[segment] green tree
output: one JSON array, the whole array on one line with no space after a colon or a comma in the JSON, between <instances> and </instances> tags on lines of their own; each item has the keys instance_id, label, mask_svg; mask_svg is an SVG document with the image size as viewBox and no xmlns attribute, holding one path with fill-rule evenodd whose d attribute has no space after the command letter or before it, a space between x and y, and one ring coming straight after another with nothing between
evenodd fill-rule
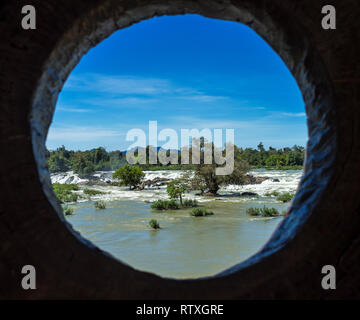
<instances>
[{"instance_id":1,"label":"green tree","mask_svg":"<svg viewBox=\"0 0 360 320\"><path fill-rule=\"evenodd\" d=\"M120 185L124 185L129 186L129 190L135 189L141 181L145 175L139 166L131 166L127 164L120 168L114 172L113 177L120 180Z\"/></svg>"},{"instance_id":2,"label":"green tree","mask_svg":"<svg viewBox=\"0 0 360 320\"><path fill-rule=\"evenodd\" d=\"M90 158L90 154L87 152L77 152L74 156L72 163L72 167L73 171L81 176L85 176L91 174L95 172L95 167L93 163Z\"/></svg>"},{"instance_id":3,"label":"green tree","mask_svg":"<svg viewBox=\"0 0 360 320\"><path fill-rule=\"evenodd\" d=\"M186 182L182 179L175 179L173 180L167 184L167 192L170 198L173 199L178 199L179 197L180 203L182 206L183 204L182 196L187 189L187 187Z\"/></svg>"},{"instance_id":4,"label":"green tree","mask_svg":"<svg viewBox=\"0 0 360 320\"><path fill-rule=\"evenodd\" d=\"M48 168L51 173L58 172L64 172L69 171L71 167L71 163L70 159L71 157L71 153L63 146L54 151L50 152L48 150L46 154L48 159Z\"/></svg>"},{"instance_id":5,"label":"green tree","mask_svg":"<svg viewBox=\"0 0 360 320\"><path fill-rule=\"evenodd\" d=\"M262 142L260 142L257 147L260 152L264 152L265 150Z\"/></svg>"},{"instance_id":6,"label":"green tree","mask_svg":"<svg viewBox=\"0 0 360 320\"><path fill-rule=\"evenodd\" d=\"M51 154L48 160L48 168L51 173L60 172L65 172L70 170L70 161L56 153L52 154Z\"/></svg>"}]
</instances>

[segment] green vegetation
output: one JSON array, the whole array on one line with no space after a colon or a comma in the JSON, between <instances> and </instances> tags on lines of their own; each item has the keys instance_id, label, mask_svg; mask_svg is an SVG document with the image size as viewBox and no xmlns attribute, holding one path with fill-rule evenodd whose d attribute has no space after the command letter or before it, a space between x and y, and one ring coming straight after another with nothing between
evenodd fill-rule
<instances>
[{"instance_id":1,"label":"green vegetation","mask_svg":"<svg viewBox=\"0 0 360 320\"><path fill-rule=\"evenodd\" d=\"M93 196L101 194L105 194L105 192L93 189L91 189L85 188L83 191L84 194L91 196Z\"/></svg>"},{"instance_id":2,"label":"green vegetation","mask_svg":"<svg viewBox=\"0 0 360 320\"><path fill-rule=\"evenodd\" d=\"M73 209L67 206L64 206L63 208L63 212L65 215L66 216L73 215L74 211Z\"/></svg>"},{"instance_id":3,"label":"green vegetation","mask_svg":"<svg viewBox=\"0 0 360 320\"><path fill-rule=\"evenodd\" d=\"M161 210L165 210L169 209L171 210L175 210L180 208L179 204L173 199L171 200L158 200L152 203L151 206L152 209Z\"/></svg>"},{"instance_id":4,"label":"green vegetation","mask_svg":"<svg viewBox=\"0 0 360 320\"><path fill-rule=\"evenodd\" d=\"M279 211L277 209L273 208L269 208L265 206L264 206L261 211L262 216L265 217L272 217L280 215Z\"/></svg>"},{"instance_id":5,"label":"green vegetation","mask_svg":"<svg viewBox=\"0 0 360 320\"><path fill-rule=\"evenodd\" d=\"M281 194L277 191L271 191L273 192L269 192L265 193L265 196L272 196L276 197L280 195Z\"/></svg>"},{"instance_id":6,"label":"green vegetation","mask_svg":"<svg viewBox=\"0 0 360 320\"><path fill-rule=\"evenodd\" d=\"M195 217L206 216L207 216L215 214L211 211L206 210L208 209L202 208L195 208L191 211L190 215Z\"/></svg>"},{"instance_id":7,"label":"green vegetation","mask_svg":"<svg viewBox=\"0 0 360 320\"><path fill-rule=\"evenodd\" d=\"M99 210L103 210L106 209L106 203L103 201L96 201L94 204L95 208Z\"/></svg>"},{"instance_id":8,"label":"green vegetation","mask_svg":"<svg viewBox=\"0 0 360 320\"><path fill-rule=\"evenodd\" d=\"M286 193L283 193L277 196L277 200L285 203L291 201L295 194L292 194L288 192L284 192Z\"/></svg>"},{"instance_id":9,"label":"green vegetation","mask_svg":"<svg viewBox=\"0 0 360 320\"><path fill-rule=\"evenodd\" d=\"M233 173L229 175L216 175L216 171L217 165L213 165L203 164L197 165L194 173L194 177L190 179L190 185L192 190L200 190L201 195L206 191L212 195L216 195L221 186L225 185L234 184L241 185L245 183L245 174L249 171L250 167L246 163L242 161L235 162L235 167Z\"/></svg>"},{"instance_id":10,"label":"green vegetation","mask_svg":"<svg viewBox=\"0 0 360 320\"><path fill-rule=\"evenodd\" d=\"M74 184L64 184L54 183L52 186L55 193L57 197L62 203L69 202L75 202L77 201L79 196L78 195L73 193L72 191L76 191L80 189L79 188L78 186Z\"/></svg>"},{"instance_id":11,"label":"green vegetation","mask_svg":"<svg viewBox=\"0 0 360 320\"><path fill-rule=\"evenodd\" d=\"M100 148L84 151L69 151L63 146L54 151L47 151L46 156L48 163L48 168L51 173L58 172L63 172L72 170L81 176L86 176L100 170L106 171L115 170L123 166L126 162L126 156L125 152L118 151L106 152L105 148L99 147Z\"/></svg>"},{"instance_id":12,"label":"green vegetation","mask_svg":"<svg viewBox=\"0 0 360 320\"><path fill-rule=\"evenodd\" d=\"M167 200L161 200L161 199L152 203L151 206L152 209L161 210L176 210L181 208L191 208L199 206L197 200L188 199L184 200L183 204L181 205L177 203L175 199Z\"/></svg>"},{"instance_id":13,"label":"green vegetation","mask_svg":"<svg viewBox=\"0 0 360 320\"><path fill-rule=\"evenodd\" d=\"M291 148L286 147L282 149L278 149L270 147L266 151L261 141L256 149L248 148L244 149L240 148L237 148L237 153L240 158L248 162L251 166L260 168L274 168L279 169L283 168L290 169L301 169L303 164L304 159L305 151L304 147L295 145Z\"/></svg>"},{"instance_id":14,"label":"green vegetation","mask_svg":"<svg viewBox=\"0 0 360 320\"><path fill-rule=\"evenodd\" d=\"M116 178L120 180L120 185L124 185L129 186L130 190L134 189L138 186L145 175L142 171L140 167L136 166L131 166L127 164L126 165L121 168L120 168L114 172L113 177L114 178Z\"/></svg>"},{"instance_id":15,"label":"green vegetation","mask_svg":"<svg viewBox=\"0 0 360 320\"><path fill-rule=\"evenodd\" d=\"M268 192L264 195L267 196L275 196L277 200L285 203L291 201L295 194L287 192L281 194L277 191L271 191L273 192Z\"/></svg>"},{"instance_id":16,"label":"green vegetation","mask_svg":"<svg viewBox=\"0 0 360 320\"><path fill-rule=\"evenodd\" d=\"M198 201L196 200L189 199L185 199L183 205L183 206L188 208L189 207L197 207L198 205Z\"/></svg>"},{"instance_id":17,"label":"green vegetation","mask_svg":"<svg viewBox=\"0 0 360 320\"><path fill-rule=\"evenodd\" d=\"M246 160L240 159L240 155L235 151L239 150L233 145L235 154L234 159L234 167L232 173L227 175L223 175L217 174L217 170L224 166L216 164L214 159L217 153L223 156L227 155L229 145L228 144L224 150L217 149L214 144L206 142L205 138L193 139L193 145L200 151L198 155L195 155L199 164L195 165L194 174L192 175L188 172L183 179L187 181L187 190L199 190L201 194L207 193L211 195L216 195L221 186L231 184L243 185L246 181L246 173L251 169ZM205 156L208 149L212 159L212 163L208 164L205 160Z\"/></svg>"},{"instance_id":18,"label":"green vegetation","mask_svg":"<svg viewBox=\"0 0 360 320\"><path fill-rule=\"evenodd\" d=\"M238 160L241 160L247 163L254 168L280 169L281 170L298 170L302 169L304 159L305 151L304 147L295 145L291 148L288 147L277 149L270 146L267 151L261 142L257 145L257 149L249 148L239 148L235 146L235 155ZM146 150L146 164L140 165L143 170L185 170L189 169L194 170L197 164L192 164L192 150L189 151L190 155L190 165L181 165L181 152L178 152L178 164L172 164L162 165L161 163L155 164L149 164L149 154L152 147L147 145ZM203 138L200 138L202 145L204 142ZM167 157L171 153L167 150Z\"/></svg>"},{"instance_id":19,"label":"green vegetation","mask_svg":"<svg viewBox=\"0 0 360 320\"><path fill-rule=\"evenodd\" d=\"M255 216L269 217L273 217L281 215L277 209L273 208L269 208L265 206L262 208L258 208L252 207L247 209L246 212L248 215Z\"/></svg>"},{"instance_id":20,"label":"green vegetation","mask_svg":"<svg viewBox=\"0 0 360 320\"><path fill-rule=\"evenodd\" d=\"M173 199L178 199L179 197L180 203L182 206L183 204L182 196L187 189L186 182L182 179L175 179L168 183L167 184L167 192L170 198Z\"/></svg>"},{"instance_id":21,"label":"green vegetation","mask_svg":"<svg viewBox=\"0 0 360 320\"><path fill-rule=\"evenodd\" d=\"M154 229L159 229L160 227L160 226L157 220L155 219L151 219L149 223L149 226Z\"/></svg>"}]
</instances>

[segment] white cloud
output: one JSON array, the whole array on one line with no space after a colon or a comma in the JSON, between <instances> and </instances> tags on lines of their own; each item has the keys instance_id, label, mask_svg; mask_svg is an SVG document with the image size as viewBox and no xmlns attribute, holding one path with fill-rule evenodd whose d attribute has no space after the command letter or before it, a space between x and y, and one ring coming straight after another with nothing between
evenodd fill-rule
<instances>
[{"instance_id":1,"label":"white cloud","mask_svg":"<svg viewBox=\"0 0 360 320\"><path fill-rule=\"evenodd\" d=\"M123 133L119 131L106 129L106 128L86 126L70 126L68 127L51 127L48 134L47 141L89 141L96 139L103 138L115 137L123 135Z\"/></svg>"},{"instance_id":2,"label":"white cloud","mask_svg":"<svg viewBox=\"0 0 360 320\"><path fill-rule=\"evenodd\" d=\"M291 113L286 112L279 114L286 117L305 117L306 115L306 113Z\"/></svg>"},{"instance_id":3,"label":"white cloud","mask_svg":"<svg viewBox=\"0 0 360 320\"><path fill-rule=\"evenodd\" d=\"M84 74L80 76L72 76L67 82L64 89L75 91L91 91L100 93L123 94L140 94L151 95L169 92L171 88L169 81L155 78L144 78L128 76L114 76L98 74Z\"/></svg>"},{"instance_id":4,"label":"white cloud","mask_svg":"<svg viewBox=\"0 0 360 320\"><path fill-rule=\"evenodd\" d=\"M196 101L201 102L212 102L220 100L223 100L227 98L228 97L220 96L215 96L199 94L196 94L192 96L185 96L181 97L181 99L188 100Z\"/></svg>"},{"instance_id":5,"label":"white cloud","mask_svg":"<svg viewBox=\"0 0 360 320\"><path fill-rule=\"evenodd\" d=\"M142 103L155 102L151 99L162 98L177 98L201 102L211 102L228 98L223 96L217 96L209 95L195 88L190 88L178 86L167 79L144 77L109 75L88 73L77 76L73 76L65 83L64 90L80 92L89 92L97 94L107 99L109 103L114 102L120 103L120 102L133 104L138 103Z\"/></svg>"},{"instance_id":6,"label":"white cloud","mask_svg":"<svg viewBox=\"0 0 360 320\"><path fill-rule=\"evenodd\" d=\"M155 98L130 97L120 98L110 98L103 97L105 98L97 98L82 100L81 103L95 106L108 107L125 107L129 106L133 108L135 104L137 107L140 106L152 104L159 103L159 100Z\"/></svg>"},{"instance_id":7,"label":"white cloud","mask_svg":"<svg viewBox=\"0 0 360 320\"><path fill-rule=\"evenodd\" d=\"M57 105L56 110L64 112L78 113L82 113L93 112L93 110L81 108L76 108L66 107L58 106Z\"/></svg>"}]
</instances>

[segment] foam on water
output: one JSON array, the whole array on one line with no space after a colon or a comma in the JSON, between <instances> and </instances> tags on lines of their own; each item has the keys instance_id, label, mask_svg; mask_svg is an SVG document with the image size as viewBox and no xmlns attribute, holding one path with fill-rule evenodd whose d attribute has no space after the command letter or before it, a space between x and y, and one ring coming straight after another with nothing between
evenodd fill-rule
<instances>
[{"instance_id":1,"label":"foam on water","mask_svg":"<svg viewBox=\"0 0 360 320\"><path fill-rule=\"evenodd\" d=\"M67 171L69 172L55 173L51 174L51 183L72 184L84 184L90 181L86 178L80 178L78 174L77 174L72 171ZM144 171L145 175L144 180L152 180L156 178L176 179L182 177L185 171L175 170L161 170L157 171ZM112 176L115 171L98 171L91 176L102 182L115 182L119 179L113 179Z\"/></svg>"},{"instance_id":2,"label":"foam on water","mask_svg":"<svg viewBox=\"0 0 360 320\"><path fill-rule=\"evenodd\" d=\"M51 183L70 184L78 184L85 183L89 181L88 179L82 179L76 174L72 171L68 171L70 172L59 173L51 174Z\"/></svg>"}]
</instances>

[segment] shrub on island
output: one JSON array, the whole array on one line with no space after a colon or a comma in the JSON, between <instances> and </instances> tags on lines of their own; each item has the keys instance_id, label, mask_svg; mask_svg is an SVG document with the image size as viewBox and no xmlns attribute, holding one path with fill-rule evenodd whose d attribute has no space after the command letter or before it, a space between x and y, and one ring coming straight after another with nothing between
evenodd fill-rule
<instances>
[{"instance_id":1,"label":"shrub on island","mask_svg":"<svg viewBox=\"0 0 360 320\"><path fill-rule=\"evenodd\" d=\"M196 217L207 216L215 214L211 211L206 210L208 209L202 208L195 208L191 211L190 215Z\"/></svg>"},{"instance_id":2,"label":"shrub on island","mask_svg":"<svg viewBox=\"0 0 360 320\"><path fill-rule=\"evenodd\" d=\"M274 208L269 208L264 206L262 209L261 213L263 217L272 217L279 216L280 214L278 210Z\"/></svg>"},{"instance_id":3,"label":"shrub on island","mask_svg":"<svg viewBox=\"0 0 360 320\"><path fill-rule=\"evenodd\" d=\"M252 207L247 209L246 212L249 215L254 216L271 217L275 217L281 215L277 209L273 208L269 208L265 206L262 208L258 208Z\"/></svg>"},{"instance_id":4,"label":"shrub on island","mask_svg":"<svg viewBox=\"0 0 360 320\"><path fill-rule=\"evenodd\" d=\"M256 208L252 207L250 209L249 207L246 211L247 214L251 216L257 216L261 215L260 208Z\"/></svg>"},{"instance_id":5,"label":"shrub on island","mask_svg":"<svg viewBox=\"0 0 360 320\"><path fill-rule=\"evenodd\" d=\"M160 200L162 199L155 201L151 206L152 209L160 210L164 210L169 209L174 210L179 209L180 206L179 205L176 201L172 199L173 200Z\"/></svg>"},{"instance_id":6,"label":"shrub on island","mask_svg":"<svg viewBox=\"0 0 360 320\"><path fill-rule=\"evenodd\" d=\"M188 199L184 200L182 205L178 203L175 199L167 200L163 200L159 199L151 204L151 208L153 209L160 210L176 210L182 208L193 208L198 206L198 204L197 200Z\"/></svg>"},{"instance_id":7,"label":"shrub on island","mask_svg":"<svg viewBox=\"0 0 360 320\"><path fill-rule=\"evenodd\" d=\"M278 195L276 199L279 201L283 202L284 203L291 201L295 194L292 194L288 192L284 192L286 193L283 193L279 195Z\"/></svg>"},{"instance_id":8,"label":"shrub on island","mask_svg":"<svg viewBox=\"0 0 360 320\"><path fill-rule=\"evenodd\" d=\"M149 226L153 229L160 229L160 226L157 220L156 219L152 219L151 221L150 219Z\"/></svg>"},{"instance_id":9,"label":"shrub on island","mask_svg":"<svg viewBox=\"0 0 360 320\"><path fill-rule=\"evenodd\" d=\"M101 210L107 209L106 208L106 203L103 201L96 201L94 204L95 208Z\"/></svg>"}]
</instances>

